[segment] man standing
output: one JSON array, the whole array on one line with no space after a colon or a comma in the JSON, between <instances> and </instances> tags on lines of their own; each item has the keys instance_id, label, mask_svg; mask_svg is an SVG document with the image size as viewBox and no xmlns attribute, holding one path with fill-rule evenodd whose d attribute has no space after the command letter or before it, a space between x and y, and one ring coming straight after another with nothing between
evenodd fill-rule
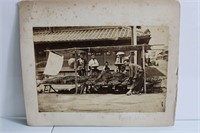
<instances>
[{"instance_id":1,"label":"man standing","mask_svg":"<svg viewBox=\"0 0 200 133\"><path fill-rule=\"evenodd\" d=\"M86 61L83 57L83 54L81 53L80 52L79 57L77 60L77 71L80 77L81 76L85 76L86 74L86 66L87 62Z\"/></svg>"}]
</instances>

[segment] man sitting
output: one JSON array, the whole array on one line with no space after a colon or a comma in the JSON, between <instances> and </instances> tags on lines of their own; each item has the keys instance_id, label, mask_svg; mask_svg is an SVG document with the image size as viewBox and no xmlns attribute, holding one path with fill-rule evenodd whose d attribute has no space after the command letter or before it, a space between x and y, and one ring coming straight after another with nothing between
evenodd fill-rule
<instances>
[{"instance_id":1,"label":"man sitting","mask_svg":"<svg viewBox=\"0 0 200 133\"><path fill-rule=\"evenodd\" d=\"M91 59L88 64L89 68L89 70L91 71L91 75L93 73L99 73L99 72L98 68L99 64L98 60L95 58L94 54L92 54Z\"/></svg>"}]
</instances>

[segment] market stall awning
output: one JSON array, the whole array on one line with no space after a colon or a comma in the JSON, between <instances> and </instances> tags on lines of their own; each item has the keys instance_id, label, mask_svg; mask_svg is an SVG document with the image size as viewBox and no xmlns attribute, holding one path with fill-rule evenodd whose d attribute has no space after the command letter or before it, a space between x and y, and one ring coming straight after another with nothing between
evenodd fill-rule
<instances>
[{"instance_id":1,"label":"market stall awning","mask_svg":"<svg viewBox=\"0 0 200 133\"><path fill-rule=\"evenodd\" d=\"M33 37L33 41L36 43L43 42L65 42L82 41L92 41L97 40L95 41L102 40L117 40L121 38L122 39L130 39L131 37L131 29L129 28L101 28L99 29L90 29L72 30L67 30L52 32L35 33Z\"/></svg>"},{"instance_id":2,"label":"market stall awning","mask_svg":"<svg viewBox=\"0 0 200 133\"><path fill-rule=\"evenodd\" d=\"M145 50L151 50L151 45L146 44L147 45L131 45L115 46L108 46L100 47L102 46L90 47L91 48L87 47L80 47L70 48L64 49L60 49L44 50L47 51L61 52L65 53L66 51L67 53L72 52L74 53L75 49L77 52L81 50L82 52L82 50L85 51L89 51L93 53L100 52L104 52L111 51L115 52L122 51L127 51L134 50L132 51L138 50L142 50L142 46L144 46Z\"/></svg>"}]
</instances>

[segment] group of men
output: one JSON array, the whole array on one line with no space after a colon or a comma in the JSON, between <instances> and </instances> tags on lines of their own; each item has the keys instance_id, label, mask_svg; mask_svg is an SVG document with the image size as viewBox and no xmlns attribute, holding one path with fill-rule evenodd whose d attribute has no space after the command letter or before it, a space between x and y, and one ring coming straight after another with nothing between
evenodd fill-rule
<instances>
[{"instance_id":1,"label":"group of men","mask_svg":"<svg viewBox=\"0 0 200 133\"><path fill-rule=\"evenodd\" d=\"M123 62L120 66L120 68L116 68L121 70L117 72L119 72L128 74L129 78L129 81L131 85L130 89L127 93L127 95L136 94L140 94L143 87L144 80L143 79L143 71L142 67L136 64L131 62L130 59L130 55L129 58L125 58L124 57ZM83 54L79 54L79 58L77 60L77 71L80 77L81 76L86 76L87 64L87 62L84 58ZM93 55L92 53L91 58L88 63L88 67L90 71L91 74L97 72L99 72L98 68L99 64L98 60L96 59L94 53ZM103 68L102 71L103 73L104 71L109 72L110 70L108 62L106 60L105 65ZM119 58L116 58L116 62L117 60Z\"/></svg>"},{"instance_id":2,"label":"group of men","mask_svg":"<svg viewBox=\"0 0 200 133\"><path fill-rule=\"evenodd\" d=\"M86 76L87 64L87 62L84 58L83 54L79 54L79 58L77 60L77 71L79 76ZM96 70L96 71L99 69L97 69L99 65L99 63L97 59L95 57L93 53L91 56L90 62L89 60L88 65L90 71L93 72Z\"/></svg>"}]
</instances>

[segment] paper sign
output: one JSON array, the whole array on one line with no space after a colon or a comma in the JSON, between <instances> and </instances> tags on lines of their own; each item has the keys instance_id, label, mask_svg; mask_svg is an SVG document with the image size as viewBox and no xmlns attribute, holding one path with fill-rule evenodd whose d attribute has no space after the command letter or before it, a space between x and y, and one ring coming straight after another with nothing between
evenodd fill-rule
<instances>
[{"instance_id":1,"label":"paper sign","mask_svg":"<svg viewBox=\"0 0 200 133\"><path fill-rule=\"evenodd\" d=\"M55 54L51 52L49 52L49 56L47 62L44 72L44 74L49 75L57 75L60 71L62 68L63 64L64 56L62 56Z\"/></svg>"}]
</instances>

